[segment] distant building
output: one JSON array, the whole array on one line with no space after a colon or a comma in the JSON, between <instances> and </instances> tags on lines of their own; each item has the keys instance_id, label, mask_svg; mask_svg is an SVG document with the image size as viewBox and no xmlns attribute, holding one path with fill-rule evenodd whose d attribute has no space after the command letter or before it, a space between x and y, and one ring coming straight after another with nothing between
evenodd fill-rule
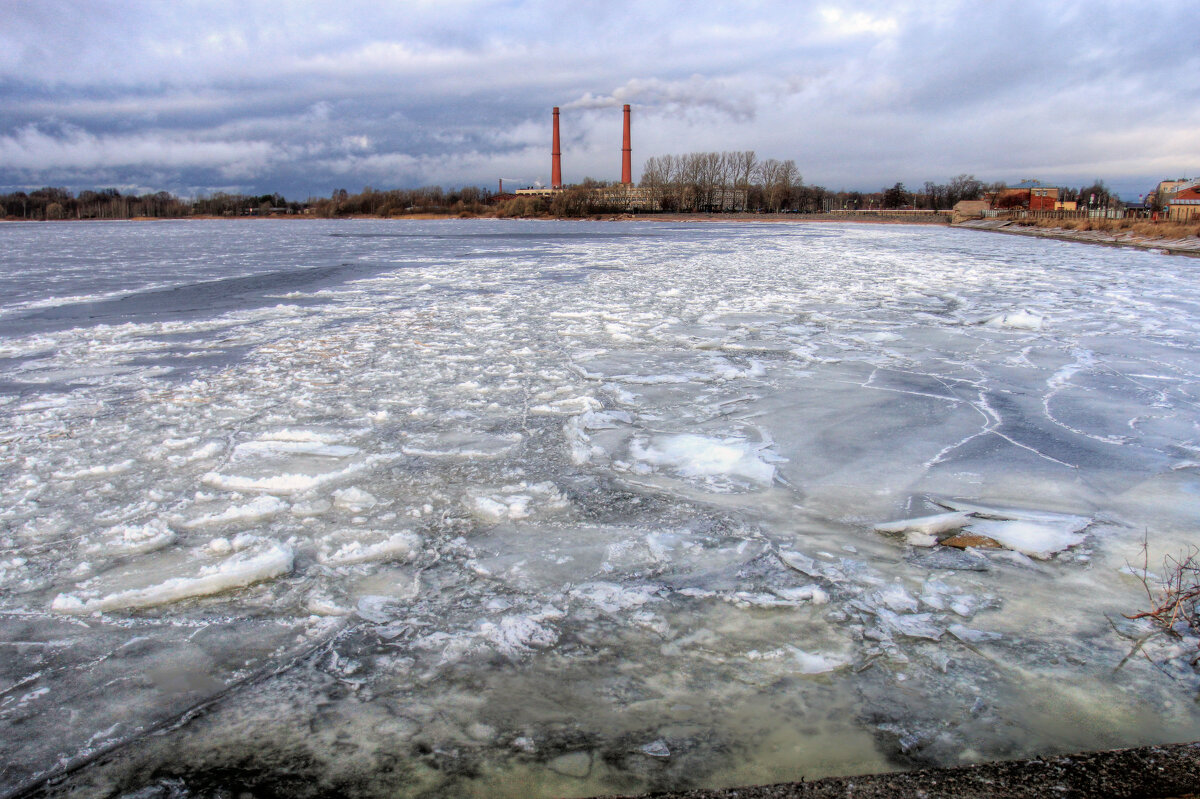
<instances>
[{"instance_id":1,"label":"distant building","mask_svg":"<svg viewBox=\"0 0 1200 799\"><path fill-rule=\"evenodd\" d=\"M638 187L627 184L615 184L603 187L598 187L591 189L591 200L599 205L630 212L651 212L661 210L660 199L652 189L645 187Z\"/></svg>"},{"instance_id":2,"label":"distant building","mask_svg":"<svg viewBox=\"0 0 1200 799\"><path fill-rule=\"evenodd\" d=\"M578 186L570 185L558 188L546 187L536 187L517 189L510 197L539 197L550 198L561 197L570 202L585 201L595 207L613 211L636 212L651 212L660 211L662 207L658 193L649 188L622 184L612 184L601 186Z\"/></svg>"},{"instance_id":3,"label":"distant building","mask_svg":"<svg viewBox=\"0 0 1200 799\"><path fill-rule=\"evenodd\" d=\"M1193 180L1176 189L1167 199L1166 206L1169 219L1173 221L1185 221L1200 220L1200 180Z\"/></svg>"},{"instance_id":4,"label":"distant building","mask_svg":"<svg viewBox=\"0 0 1200 799\"><path fill-rule=\"evenodd\" d=\"M539 187L532 187L530 188L518 189L513 193L517 196L534 196L551 197L562 192L563 188Z\"/></svg>"},{"instance_id":5,"label":"distant building","mask_svg":"<svg viewBox=\"0 0 1200 799\"><path fill-rule=\"evenodd\" d=\"M1057 207L1059 200L1060 188L1047 185L1037 180L1025 180L1020 183L1003 189L996 193L993 203L994 207L1003 208L1023 207L1029 210L1062 210Z\"/></svg>"},{"instance_id":6,"label":"distant building","mask_svg":"<svg viewBox=\"0 0 1200 799\"><path fill-rule=\"evenodd\" d=\"M1183 188L1187 187L1196 183L1195 179L1180 178L1175 180L1162 180L1156 187L1152 193L1153 196L1157 196L1163 204L1172 195Z\"/></svg>"},{"instance_id":7,"label":"distant building","mask_svg":"<svg viewBox=\"0 0 1200 799\"><path fill-rule=\"evenodd\" d=\"M991 204L986 200L963 200L956 203L953 208L953 214L955 219L968 218L977 218L982 217L985 212L991 209Z\"/></svg>"}]
</instances>

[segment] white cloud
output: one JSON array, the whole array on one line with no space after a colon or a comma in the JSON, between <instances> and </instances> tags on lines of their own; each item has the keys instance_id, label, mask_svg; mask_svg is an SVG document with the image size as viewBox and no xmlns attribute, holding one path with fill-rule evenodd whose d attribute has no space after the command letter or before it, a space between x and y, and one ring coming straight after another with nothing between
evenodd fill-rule
<instances>
[{"instance_id":1,"label":"white cloud","mask_svg":"<svg viewBox=\"0 0 1200 799\"><path fill-rule=\"evenodd\" d=\"M226 174L256 174L277 157L276 148L266 141L206 141L192 136L175 134L161 135L151 133L97 136L78 129L70 129L61 135L51 135L30 124L12 134L0 136L0 167L29 172L125 167L211 168Z\"/></svg>"},{"instance_id":2,"label":"white cloud","mask_svg":"<svg viewBox=\"0 0 1200 799\"><path fill-rule=\"evenodd\" d=\"M990 180L1019 172L1083 170L1090 180L1105 169L1176 173L1194 168L1195 147L1181 131L1194 130L1200 113L1199 53L1179 47L1179 31L1195 26L1194 4L1162 3L1153 15L1119 0L916 3L873 0L800 4L749 1L735 6L665 2L566 5L548 0L430 2L391 4L346 0L336 8L318 3L129 0L119 5L10 3L0 33L0 183L68 170L79 181L91 173L142 186L161 176L191 182L208 169L213 184L261 182L261 190L325 190L331 176L355 177L384 188L392 180L491 182L496 174L543 176L548 172L549 108L563 106L564 170L574 176L617 176L621 104L634 105L634 164L653 154L752 148L763 157L795 158L807 179L860 188L968 172Z\"/></svg>"},{"instance_id":3,"label":"white cloud","mask_svg":"<svg viewBox=\"0 0 1200 799\"><path fill-rule=\"evenodd\" d=\"M864 34L870 34L876 36L884 36L896 33L900 29L896 17L879 16L859 11L848 13L839 8L828 7L820 10L819 14L825 25L825 30L836 36L854 36Z\"/></svg>"},{"instance_id":4,"label":"white cloud","mask_svg":"<svg viewBox=\"0 0 1200 799\"><path fill-rule=\"evenodd\" d=\"M713 111L735 119L748 120L754 117L758 99L754 87L739 77L710 78L697 74L682 80L671 80L634 78L613 90L611 94L598 96L589 92L565 105L564 109L599 109L619 107L626 103L663 108L678 111Z\"/></svg>"}]
</instances>

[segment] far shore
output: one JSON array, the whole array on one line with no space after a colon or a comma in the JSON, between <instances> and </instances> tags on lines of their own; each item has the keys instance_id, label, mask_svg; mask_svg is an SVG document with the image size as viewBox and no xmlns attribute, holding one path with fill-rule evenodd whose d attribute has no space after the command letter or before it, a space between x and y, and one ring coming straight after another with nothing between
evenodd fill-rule
<instances>
[{"instance_id":1,"label":"far shore","mask_svg":"<svg viewBox=\"0 0 1200 799\"><path fill-rule=\"evenodd\" d=\"M926 214L869 216L829 214L763 213L644 213L596 214L579 217L540 216L520 217L505 217L491 214L431 213L398 214L385 217L368 214L347 214L334 217L323 217L310 214L283 214L232 216L200 214L186 216L164 217L137 216L125 218L104 218L41 220L1 217L0 222L72 223L79 222L160 222L200 220L207 221L256 221L339 220L414 221L497 219L560 221L725 222L842 222L876 224L896 224L949 225L948 214L932 213Z\"/></svg>"},{"instance_id":2,"label":"far shore","mask_svg":"<svg viewBox=\"0 0 1200 799\"><path fill-rule=\"evenodd\" d=\"M1137 230L1119 223L1106 230L1077 230L1040 222L1037 226L1000 219L975 219L951 222L948 214L888 214L884 212L878 215L769 213L635 213L594 215L586 217L507 217L442 213L418 213L385 217L362 214L326 218L307 214L239 216L198 215L183 217L134 217L127 219L49 220L55 222L129 222L210 221L290 221L327 219L331 220L423 221L493 219L530 219L554 221L654 222L679 224L726 223L898 225L945 227L1102 245L1146 249L1165 253L1200 257L1200 237L1194 234L1170 235L1167 229L1147 232L1143 225ZM0 222L42 221L10 218Z\"/></svg>"}]
</instances>

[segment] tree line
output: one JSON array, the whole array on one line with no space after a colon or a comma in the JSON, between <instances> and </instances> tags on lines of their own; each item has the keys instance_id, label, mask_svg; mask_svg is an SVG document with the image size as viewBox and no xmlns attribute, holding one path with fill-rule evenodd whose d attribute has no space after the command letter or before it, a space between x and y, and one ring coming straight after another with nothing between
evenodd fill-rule
<instances>
[{"instance_id":1,"label":"tree line","mask_svg":"<svg viewBox=\"0 0 1200 799\"><path fill-rule=\"evenodd\" d=\"M75 194L64 188L47 187L28 192L21 191L0 195L0 218L32 220L166 218L201 216L231 217L306 214L329 218L341 216L368 215L384 217L417 213L479 214L485 212L492 196L489 190L471 186L453 189L431 187L377 191L367 186L359 194L351 194L344 188L334 190L329 198L311 198L301 202L288 200L278 193L257 195L217 192L186 200L165 191L141 195L120 193L117 189L85 190Z\"/></svg>"},{"instance_id":2,"label":"tree line","mask_svg":"<svg viewBox=\"0 0 1200 799\"><path fill-rule=\"evenodd\" d=\"M0 195L0 214L9 219L47 220L78 219L180 218L195 216L227 217L308 214L323 218L350 216L392 217L418 214L577 217L624 212L629 206L617 189L619 184L586 178L549 198L492 194L488 189L472 186L451 189L435 186L379 191L367 186L355 195L340 187L327 198L310 198L303 202L289 201L278 193L257 195L216 192L188 200L169 193L123 194L115 189L85 190L76 195L64 188L49 187ZM1021 204L1021 197L1003 194L1006 183L985 183L966 173L942 183L926 181L921 189L911 191L899 182L874 192L835 190L805 184L794 160L758 159L753 150L656 156L646 160L640 183L640 197L664 212L764 212L827 213L837 211L903 209L947 210L959 201L995 197L999 206ZM1119 198L1099 179L1081 188L1060 187L1058 199L1090 207L1112 207L1120 204Z\"/></svg>"},{"instance_id":3,"label":"tree line","mask_svg":"<svg viewBox=\"0 0 1200 799\"><path fill-rule=\"evenodd\" d=\"M289 203L280 194L258 195L231 194L219 192L192 200L185 200L165 191L143 194L123 194L116 189L84 190L77 195L64 188L46 187L26 193L21 191L0 195L0 211L5 218L37 220L161 218L179 218L193 216L245 216L274 213L299 213L306 206L302 203Z\"/></svg>"},{"instance_id":4,"label":"tree line","mask_svg":"<svg viewBox=\"0 0 1200 799\"><path fill-rule=\"evenodd\" d=\"M846 210L913 208L939 210L951 208L957 201L979 199L990 186L965 173L944 184L926 181L923 191L909 192L900 182L876 192L831 191L821 186L805 185L794 160L758 159L754 151L706 152L651 157L646 161L640 185L650 193L664 211L747 211L817 213Z\"/></svg>"},{"instance_id":5,"label":"tree line","mask_svg":"<svg viewBox=\"0 0 1200 799\"><path fill-rule=\"evenodd\" d=\"M324 218L366 215L384 217L426 213L476 215L485 212L492 198L491 192L483 188L472 186L450 189L437 186L379 191L367 186L359 194L349 194L346 189L335 189L330 198L310 199L306 207L317 216Z\"/></svg>"},{"instance_id":6,"label":"tree line","mask_svg":"<svg viewBox=\"0 0 1200 799\"><path fill-rule=\"evenodd\" d=\"M787 209L800 199L802 179L794 160L758 159L754 151L703 152L650 157L645 163L640 184L663 211L740 212L759 208L773 212Z\"/></svg>"}]
</instances>

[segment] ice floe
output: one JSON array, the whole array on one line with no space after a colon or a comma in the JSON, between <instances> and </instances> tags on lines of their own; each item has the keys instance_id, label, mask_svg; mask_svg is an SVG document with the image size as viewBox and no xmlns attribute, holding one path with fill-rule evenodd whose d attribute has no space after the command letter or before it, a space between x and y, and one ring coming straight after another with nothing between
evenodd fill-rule
<instances>
[{"instance_id":1,"label":"ice floe","mask_svg":"<svg viewBox=\"0 0 1200 799\"><path fill-rule=\"evenodd\" d=\"M231 524L246 524L271 518L287 510L289 504L273 496L266 495L257 497L246 504L231 506L220 512L207 514L182 522L182 526L190 529Z\"/></svg>"},{"instance_id":2,"label":"ice floe","mask_svg":"<svg viewBox=\"0 0 1200 799\"><path fill-rule=\"evenodd\" d=\"M293 553L290 547L273 540L246 537L233 543L234 552L226 557L213 558L211 550L193 550L189 563L178 564L176 576L166 576L170 571L160 572L143 568L113 576L106 575L84 583L69 592L60 593L52 602L51 609L57 613L81 614L143 608L217 594L278 577L292 571Z\"/></svg>"},{"instance_id":3,"label":"ice floe","mask_svg":"<svg viewBox=\"0 0 1200 799\"><path fill-rule=\"evenodd\" d=\"M177 536L162 519L153 519L146 523L138 525L119 525L106 529L96 536L89 539L84 547L84 552L109 556L124 556L148 553L161 549L175 542Z\"/></svg>"},{"instance_id":4,"label":"ice floe","mask_svg":"<svg viewBox=\"0 0 1200 799\"><path fill-rule=\"evenodd\" d=\"M348 540L334 540L322 543L321 550L318 555L319 562L330 565L351 565L370 562L408 560L414 556L420 547L420 538L411 532L402 532L390 534L378 533L371 534L364 531L356 531Z\"/></svg>"},{"instance_id":5,"label":"ice floe","mask_svg":"<svg viewBox=\"0 0 1200 799\"><path fill-rule=\"evenodd\" d=\"M940 543L958 547L1000 547L1043 560L1083 543L1086 538L1085 530L1093 523L1092 519L1083 516L1030 509L995 507L954 500L937 500L938 504L951 508L952 512L876 524L873 528L879 533L904 534L906 543L921 547L931 547Z\"/></svg>"},{"instance_id":6,"label":"ice floe","mask_svg":"<svg viewBox=\"0 0 1200 799\"><path fill-rule=\"evenodd\" d=\"M996 328L1004 328L1029 331L1037 331L1042 329L1044 325L1044 317L1027 309L1020 309L999 314L985 321L986 326Z\"/></svg>"}]
</instances>

